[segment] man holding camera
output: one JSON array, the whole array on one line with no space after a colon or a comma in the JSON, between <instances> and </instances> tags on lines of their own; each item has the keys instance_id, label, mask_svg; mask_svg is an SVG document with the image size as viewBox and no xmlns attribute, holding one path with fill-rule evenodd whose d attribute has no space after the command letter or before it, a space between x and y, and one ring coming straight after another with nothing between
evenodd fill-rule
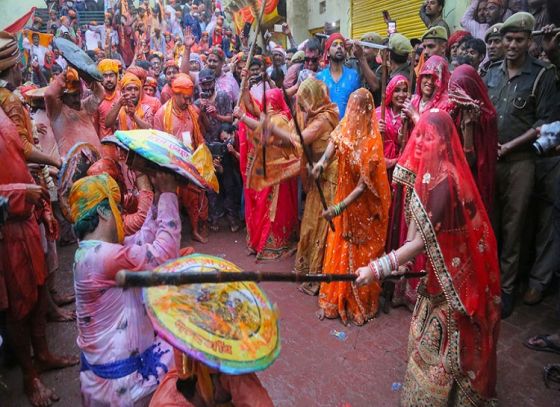
<instances>
[{"instance_id":1,"label":"man holding camera","mask_svg":"<svg viewBox=\"0 0 560 407\"><path fill-rule=\"evenodd\" d=\"M228 143L221 141L222 125L233 121L232 111L234 102L226 91L216 90L216 78L213 70L206 68L199 72L200 98L194 103L201 110L201 120L205 130L205 140L212 154L220 186L219 194L212 191L208 191L209 207L209 222L211 230L218 231L218 219L226 213L232 233L239 230L240 224L238 217L239 211L239 194L234 193L235 183L231 182L235 172L234 162L228 150Z\"/></svg>"},{"instance_id":2,"label":"man holding camera","mask_svg":"<svg viewBox=\"0 0 560 407\"><path fill-rule=\"evenodd\" d=\"M549 158L538 158L532 144L537 136L537 128L550 120L556 89L555 74L553 68L530 56L528 52L532 41L532 32L535 22L534 18L530 13L519 12L507 19L501 29L505 53L505 60L491 64L484 79L498 114L498 161L496 175L496 192L494 224L495 232L501 244L500 262L502 281L502 317L507 318L513 310L514 288L518 273L522 238L532 194L535 188L539 194L547 195L547 188L542 181L547 178L551 163ZM545 229L550 227L550 219L544 219L542 212L537 235L537 261L531 272L531 276L538 274L540 258L546 258L546 241L549 235ZM536 283L527 292L524 299L525 303L538 303L542 297L542 286Z\"/></svg>"}]
</instances>

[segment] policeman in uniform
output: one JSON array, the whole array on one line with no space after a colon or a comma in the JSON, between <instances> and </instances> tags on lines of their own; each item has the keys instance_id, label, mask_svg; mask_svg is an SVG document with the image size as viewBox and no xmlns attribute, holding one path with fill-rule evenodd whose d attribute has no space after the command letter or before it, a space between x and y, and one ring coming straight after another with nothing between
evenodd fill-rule
<instances>
[{"instance_id":1,"label":"policeman in uniform","mask_svg":"<svg viewBox=\"0 0 560 407\"><path fill-rule=\"evenodd\" d=\"M434 55L438 55L444 58L448 57L447 56L447 45L448 37L447 32L445 28L440 26L434 26L426 31L421 38L422 43L426 60L430 57Z\"/></svg>"},{"instance_id":2,"label":"policeman in uniform","mask_svg":"<svg viewBox=\"0 0 560 407\"><path fill-rule=\"evenodd\" d=\"M537 136L537 128L550 120L556 91L556 80L554 68L528 55L528 51L532 41L532 31L536 21L530 13L520 12L508 17L501 29L506 59L491 64L484 79L491 99L498 113L498 161L496 175L496 195L494 213L494 228L500 244L500 261L502 285L502 317L507 318L513 310L513 301L514 287L519 270L519 261L523 232L530 202L535 186L536 161L540 162L532 145ZM539 240L545 239L545 236L539 236Z\"/></svg>"},{"instance_id":3,"label":"policeman in uniform","mask_svg":"<svg viewBox=\"0 0 560 407\"><path fill-rule=\"evenodd\" d=\"M397 75L401 74L410 79L410 75L412 68L410 62L410 55L413 49L409 39L400 33L396 33L390 36L388 44L390 49L389 54L390 71L389 78L390 79Z\"/></svg>"},{"instance_id":4,"label":"policeman in uniform","mask_svg":"<svg viewBox=\"0 0 560 407\"><path fill-rule=\"evenodd\" d=\"M482 64L479 69L479 74L484 77L490 65L495 62L503 60L505 52L503 46L501 29L504 23L498 23L490 27L489 27L485 34L484 40L486 45L487 51L487 61Z\"/></svg>"}]
</instances>

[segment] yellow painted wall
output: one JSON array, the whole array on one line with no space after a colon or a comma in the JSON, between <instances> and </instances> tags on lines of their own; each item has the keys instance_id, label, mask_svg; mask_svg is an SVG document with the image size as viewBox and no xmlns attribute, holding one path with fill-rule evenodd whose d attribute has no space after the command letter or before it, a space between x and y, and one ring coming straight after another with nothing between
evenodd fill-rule
<instances>
[{"instance_id":1,"label":"yellow painted wall","mask_svg":"<svg viewBox=\"0 0 560 407\"><path fill-rule=\"evenodd\" d=\"M44 0L0 0L0 28L2 29L9 25L27 12L34 6L40 8L46 8L46 4Z\"/></svg>"}]
</instances>

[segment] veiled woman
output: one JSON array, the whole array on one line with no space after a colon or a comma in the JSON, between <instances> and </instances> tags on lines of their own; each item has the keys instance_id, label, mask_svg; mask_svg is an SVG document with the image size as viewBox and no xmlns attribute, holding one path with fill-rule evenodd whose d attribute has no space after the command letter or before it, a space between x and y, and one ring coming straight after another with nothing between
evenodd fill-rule
<instances>
[{"instance_id":1,"label":"veiled woman","mask_svg":"<svg viewBox=\"0 0 560 407\"><path fill-rule=\"evenodd\" d=\"M487 89L476 70L469 65L461 65L454 70L449 81L449 110L461 138L463 149L479 191L486 208L490 212L493 205L495 173L498 150L497 127L497 113L489 97Z\"/></svg>"},{"instance_id":2,"label":"veiled woman","mask_svg":"<svg viewBox=\"0 0 560 407\"><path fill-rule=\"evenodd\" d=\"M357 284L380 280L392 274L400 274L408 268L409 261L424 251L428 259L427 276L423 278L418 290L418 300L413 314L409 336L408 363L401 399L401 406L437 406L490 405L496 402L496 349L499 330L500 308L500 282L496 241L484 206L461 148L460 141L451 118L446 112L436 109L423 114L394 172L394 181L405 187L407 220L409 224L407 241L399 248L359 269Z\"/></svg>"},{"instance_id":3,"label":"veiled woman","mask_svg":"<svg viewBox=\"0 0 560 407\"><path fill-rule=\"evenodd\" d=\"M377 126L373 97L367 89L361 87L350 95L346 114L332 134L329 144L323 156L315 166L313 176L319 176L325 164L336 151L338 159L338 172L337 189L333 204L322 215L334 221L335 230L328 233L323 266L323 273L344 274L352 273L356 268L381 255L384 251L390 201L390 192L383 152L383 142ZM349 282L337 282L321 285L319 297L319 318L340 318L345 325L350 321L357 325L361 325L375 317L378 307L379 294L381 289L378 280L360 288Z\"/></svg>"},{"instance_id":4,"label":"veiled woman","mask_svg":"<svg viewBox=\"0 0 560 407\"><path fill-rule=\"evenodd\" d=\"M448 85L450 76L447 59L433 54L424 64L417 78L416 93L411 100L405 102L404 111L412 121L413 125L417 123L424 112L434 108L446 109L448 102Z\"/></svg>"},{"instance_id":5,"label":"veiled woman","mask_svg":"<svg viewBox=\"0 0 560 407\"><path fill-rule=\"evenodd\" d=\"M240 120L251 130L248 140L248 145L246 169L247 174L245 194L246 220L248 235L247 244L250 251L255 253L258 260L275 260L288 253L293 249L298 220L297 213L297 181L294 177L299 169L299 161L293 150L291 154L273 145L265 148L267 169L265 178L263 171L263 129L259 122L244 114ZM273 123L281 128L288 129L291 118L291 114L280 89L275 88L266 92L267 115L269 114ZM254 109L262 110L261 105L253 99ZM292 178L286 176L291 172Z\"/></svg>"},{"instance_id":6,"label":"veiled woman","mask_svg":"<svg viewBox=\"0 0 560 407\"><path fill-rule=\"evenodd\" d=\"M383 152L389 174L391 177L393 169L397 162L402 150L400 133L402 126L402 120L401 113L407 97L408 89L410 85L407 78L403 75L398 74L389 81L386 89L385 110L385 117L381 117L382 110L380 106L376 110L376 114L379 125L379 129L383 137Z\"/></svg>"},{"instance_id":7,"label":"veiled woman","mask_svg":"<svg viewBox=\"0 0 560 407\"><path fill-rule=\"evenodd\" d=\"M309 78L302 82L296 95L297 101L297 119L302 131L304 143L309 146L313 161L317 162L323 155L328 145L331 133L339 123L337 105L330 101L326 84L314 78ZM321 272L322 268L328 228L328 222L321 215L323 210L317 186L309 177L307 168L308 162L302 153L301 166L301 176L304 189L307 193L300 231L300 237L296 253L295 272L305 274L316 274ZM324 170L319 180L327 202L332 202L335 195L338 171L337 157L332 157L329 161L325 163ZM272 124L268 124L270 133L278 138L278 142L286 148L301 147L295 128L288 131ZM311 295L317 295L319 291L319 283L305 283L299 288L305 293Z\"/></svg>"}]
</instances>

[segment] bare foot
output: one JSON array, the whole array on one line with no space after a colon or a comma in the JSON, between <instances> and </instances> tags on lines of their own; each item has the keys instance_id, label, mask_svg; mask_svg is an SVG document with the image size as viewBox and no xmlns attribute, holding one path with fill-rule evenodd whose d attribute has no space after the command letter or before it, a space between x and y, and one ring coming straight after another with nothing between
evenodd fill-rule
<instances>
[{"instance_id":1,"label":"bare foot","mask_svg":"<svg viewBox=\"0 0 560 407\"><path fill-rule=\"evenodd\" d=\"M62 356L54 355L50 353L46 355L37 355L35 358L35 368L40 372L61 369L79 364L79 358L74 356Z\"/></svg>"},{"instance_id":2,"label":"bare foot","mask_svg":"<svg viewBox=\"0 0 560 407\"><path fill-rule=\"evenodd\" d=\"M54 308L48 311L47 318L47 322L70 322L76 320L76 312L73 310L66 310L59 307L52 307Z\"/></svg>"},{"instance_id":3,"label":"bare foot","mask_svg":"<svg viewBox=\"0 0 560 407\"><path fill-rule=\"evenodd\" d=\"M74 302L75 300L75 294L71 294L63 295L59 294L55 289L55 291L51 291L51 294L53 302L58 306L62 306L70 304Z\"/></svg>"},{"instance_id":4,"label":"bare foot","mask_svg":"<svg viewBox=\"0 0 560 407\"><path fill-rule=\"evenodd\" d=\"M318 310L315 314L316 316L319 320L324 320L325 316L325 313L323 309Z\"/></svg>"},{"instance_id":5,"label":"bare foot","mask_svg":"<svg viewBox=\"0 0 560 407\"><path fill-rule=\"evenodd\" d=\"M30 403L35 407L47 407L52 405L52 402L60 400L59 398L52 389L47 388L36 375L28 379L24 379L24 391Z\"/></svg>"},{"instance_id":6,"label":"bare foot","mask_svg":"<svg viewBox=\"0 0 560 407\"><path fill-rule=\"evenodd\" d=\"M204 244L208 242L208 238L203 237L202 235L197 232L192 231L192 240L197 241Z\"/></svg>"},{"instance_id":7,"label":"bare foot","mask_svg":"<svg viewBox=\"0 0 560 407\"><path fill-rule=\"evenodd\" d=\"M299 291L307 295L313 296L317 296L319 293L319 285L316 283L310 282L306 282L301 284L298 288Z\"/></svg>"},{"instance_id":8,"label":"bare foot","mask_svg":"<svg viewBox=\"0 0 560 407\"><path fill-rule=\"evenodd\" d=\"M246 254L249 256L255 255L258 253L253 249L248 247L246 251Z\"/></svg>"}]
</instances>

